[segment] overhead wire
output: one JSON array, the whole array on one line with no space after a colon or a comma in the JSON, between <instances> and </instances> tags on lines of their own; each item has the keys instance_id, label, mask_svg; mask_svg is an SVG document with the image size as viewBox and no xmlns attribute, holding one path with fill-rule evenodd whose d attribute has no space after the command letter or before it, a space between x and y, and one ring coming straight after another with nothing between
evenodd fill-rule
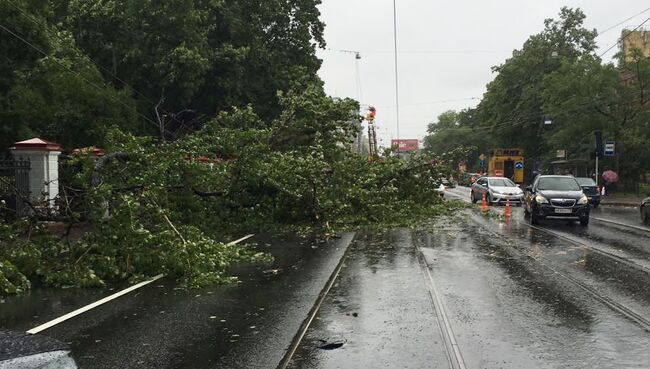
<instances>
[{"instance_id":1,"label":"overhead wire","mask_svg":"<svg viewBox=\"0 0 650 369\"><path fill-rule=\"evenodd\" d=\"M622 42L634 32L637 30L650 20L650 17L649 17L636 27L632 30L628 32L623 36L619 38L617 42L612 45L606 50L599 55L599 58L603 56L611 50L621 42Z\"/></svg>"},{"instance_id":2,"label":"overhead wire","mask_svg":"<svg viewBox=\"0 0 650 369\"><path fill-rule=\"evenodd\" d=\"M452 99L422 102L405 104L401 104L401 106L415 106L430 105L446 103L466 101L474 100L478 100L481 98L477 97L471 97L467 98ZM386 109L390 109L395 108L395 105L376 105L376 107L380 107Z\"/></svg>"},{"instance_id":3,"label":"overhead wire","mask_svg":"<svg viewBox=\"0 0 650 369\"><path fill-rule=\"evenodd\" d=\"M85 54L86 58L97 67L110 75L122 84L127 87L147 102L152 105L156 105L156 103L146 95L135 88L120 78L114 73L109 69L101 65L90 57L89 55ZM11 0L5 0L23 15L23 16L31 21L35 24L46 28L49 26L42 22L40 22ZM168 111L162 110L165 113L170 114Z\"/></svg>"},{"instance_id":4,"label":"overhead wire","mask_svg":"<svg viewBox=\"0 0 650 369\"><path fill-rule=\"evenodd\" d=\"M646 9L616 24L607 28L604 30L599 32L597 37L621 25L626 22L627 22L636 17L648 11L650 11L650 8L646 8Z\"/></svg>"},{"instance_id":5,"label":"overhead wire","mask_svg":"<svg viewBox=\"0 0 650 369\"><path fill-rule=\"evenodd\" d=\"M54 62L67 71L75 75L84 81L89 85L95 88L99 91L104 91L104 89L95 83L89 80L85 77L79 73L73 70L69 67L65 65L56 58L51 58ZM2 24L0 24L0 28L1 28L22 42L43 55L44 56L48 56L48 54L40 48L36 46L11 30ZM153 124L158 128L158 123L155 122L141 113L136 112L140 117ZM124 106L130 109L132 106L116 98L115 97L115 101Z\"/></svg>"}]
</instances>

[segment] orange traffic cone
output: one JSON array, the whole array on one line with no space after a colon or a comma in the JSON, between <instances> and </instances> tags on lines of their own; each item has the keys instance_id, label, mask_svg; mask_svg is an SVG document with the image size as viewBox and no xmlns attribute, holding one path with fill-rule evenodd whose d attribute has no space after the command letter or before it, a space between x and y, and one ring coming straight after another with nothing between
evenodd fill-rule
<instances>
[{"instance_id":1,"label":"orange traffic cone","mask_svg":"<svg viewBox=\"0 0 650 369\"><path fill-rule=\"evenodd\" d=\"M511 215L511 211L509 199L508 200L507 198L504 212L504 216L507 218L509 218Z\"/></svg>"},{"instance_id":2,"label":"orange traffic cone","mask_svg":"<svg viewBox=\"0 0 650 369\"><path fill-rule=\"evenodd\" d=\"M484 192L482 195L482 201L481 210L486 211L488 210L486 198L486 196Z\"/></svg>"}]
</instances>

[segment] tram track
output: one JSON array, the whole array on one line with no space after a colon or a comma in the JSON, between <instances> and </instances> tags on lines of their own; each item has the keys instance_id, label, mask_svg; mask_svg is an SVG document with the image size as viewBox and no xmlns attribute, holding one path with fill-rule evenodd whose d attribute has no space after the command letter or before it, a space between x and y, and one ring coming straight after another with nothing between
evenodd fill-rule
<instances>
[{"instance_id":1,"label":"tram track","mask_svg":"<svg viewBox=\"0 0 650 369\"><path fill-rule=\"evenodd\" d=\"M422 267L431 300L432 306L434 310L439 329L442 335L450 366L454 369L467 369L464 358L461 351L455 336L450 319L448 317L446 309L440 293L437 287L429 266L419 246L415 244L421 267Z\"/></svg>"},{"instance_id":2,"label":"tram track","mask_svg":"<svg viewBox=\"0 0 650 369\"><path fill-rule=\"evenodd\" d=\"M590 218L593 220L617 227L629 230L638 231L642 232L647 235L650 236L650 228L646 227L628 224L621 222L616 221L602 218L600 217L596 217L592 215Z\"/></svg>"},{"instance_id":3,"label":"tram track","mask_svg":"<svg viewBox=\"0 0 650 369\"><path fill-rule=\"evenodd\" d=\"M644 272L650 274L650 267L644 266L628 258L610 252L568 236L552 230L525 222L518 222L517 223L540 232L547 234L571 243L575 245L589 250L600 255L614 260L627 266ZM650 230L639 226L635 226L619 222L591 216L591 219L618 227L636 231L642 231L650 235ZM446 193L465 201L469 201L456 191L451 191L447 190ZM503 210L492 207L490 209L495 212L502 215ZM650 259L648 261L650 264Z\"/></svg>"},{"instance_id":4,"label":"tram track","mask_svg":"<svg viewBox=\"0 0 650 369\"><path fill-rule=\"evenodd\" d=\"M627 306L603 294L596 289L573 277L568 274L563 272L543 261L526 254L512 247L511 250L517 257L532 260L539 265L546 269L554 275L559 277L582 290L607 307L637 324L640 327L650 333L650 320ZM650 269L633 262L629 260L582 243L543 228L528 224L524 222L523 224L530 228L588 249L591 251L615 260L628 266L644 272L650 274ZM505 236L488 228L479 222L474 221L480 228L498 238L507 240Z\"/></svg>"}]
</instances>

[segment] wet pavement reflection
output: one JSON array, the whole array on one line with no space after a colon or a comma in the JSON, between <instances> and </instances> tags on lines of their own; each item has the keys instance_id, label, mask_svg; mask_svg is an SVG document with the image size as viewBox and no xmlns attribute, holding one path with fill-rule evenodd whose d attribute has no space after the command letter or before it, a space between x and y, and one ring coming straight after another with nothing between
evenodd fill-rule
<instances>
[{"instance_id":1,"label":"wet pavement reflection","mask_svg":"<svg viewBox=\"0 0 650 369\"><path fill-rule=\"evenodd\" d=\"M608 273L593 262L594 254L573 245L567 245L532 230L518 227L516 223L486 218L470 213L450 225L463 228L461 232L446 232L432 231L433 235L420 236L423 251L431 263L434 276L442 285L448 309L451 313L460 347L464 350L468 367L533 368L582 368L586 367L611 368L645 368L650 360L650 356L644 348L650 343L650 333L633 321L606 306L557 272L566 273L572 269L572 276L581 276L580 283L595 279L590 285L602 287L601 283L611 285L610 289L600 290L616 299L623 295L638 303L645 300L632 293L622 292L608 279L602 281L596 276ZM619 277L625 284L648 287L648 277L635 280L628 272L618 273ZM496 230L506 235L499 238Z\"/></svg>"},{"instance_id":2,"label":"wet pavement reflection","mask_svg":"<svg viewBox=\"0 0 650 369\"><path fill-rule=\"evenodd\" d=\"M352 239L353 234L344 234L342 238L325 241L298 238L286 239L255 239L260 247L272 253L276 259L273 265L241 267L237 272L242 283L224 286L215 286L198 290L179 289L170 281L162 281L102 306L74 319L47 330L43 334L70 343L77 360L83 368L272 368L277 365L309 310ZM35 312L41 317L81 306L105 292L100 290L59 291L51 292L51 298L38 306L24 305L30 316ZM28 318L20 317L19 310L26 299L7 299L2 306L3 328L24 329ZM13 322L5 319L16 317Z\"/></svg>"},{"instance_id":3,"label":"wet pavement reflection","mask_svg":"<svg viewBox=\"0 0 650 369\"><path fill-rule=\"evenodd\" d=\"M367 234L357 237L350 250L345 265L340 274L338 281L326 299L289 367L296 368L451 368L437 323L436 317L414 245L409 230L401 230L382 235ZM339 342L344 344L334 349L327 349L327 342Z\"/></svg>"},{"instance_id":4,"label":"wet pavement reflection","mask_svg":"<svg viewBox=\"0 0 650 369\"><path fill-rule=\"evenodd\" d=\"M499 215L501 208L485 214L470 208L416 230L401 229L383 233L362 232L328 240L257 237L259 247L272 253L277 260L270 266L241 266L233 271L242 278L240 283L197 290L180 289L165 279L44 332L49 336L70 343L83 368L275 368L281 361L337 265L344 256L343 267L288 365L292 368L451 368L450 335L444 332L443 319L452 329L452 335L468 368L647 368L650 358L650 232L595 222L584 228L573 222L545 222L533 228L524 220L521 208L513 208L513 215L508 220ZM81 290L36 290L24 295L5 299L0 305L0 327L24 330L115 292L124 286L115 286L111 289ZM603 209L599 216L630 218L632 211ZM441 300L446 315L436 308Z\"/></svg>"}]
</instances>

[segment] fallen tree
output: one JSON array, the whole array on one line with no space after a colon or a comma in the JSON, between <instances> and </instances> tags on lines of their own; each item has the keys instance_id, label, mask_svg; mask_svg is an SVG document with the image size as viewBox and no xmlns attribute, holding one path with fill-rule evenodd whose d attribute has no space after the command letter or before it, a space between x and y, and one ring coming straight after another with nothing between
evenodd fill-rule
<instances>
[{"instance_id":1,"label":"fallen tree","mask_svg":"<svg viewBox=\"0 0 650 369\"><path fill-rule=\"evenodd\" d=\"M235 262L269 261L269 256L247 246L228 246L221 242L244 233L293 231L330 233L349 228L406 226L446 211L447 206L435 191L441 179L451 172L450 158L419 154L406 161L393 156L390 151L372 160L352 153L348 148L356 129L353 123L358 107L352 100L335 101L314 90L280 96L286 113L270 124L261 121L250 107L221 114L197 132L173 142L161 142L148 137L136 137L114 128L107 137L106 155L98 159L88 155L71 156L66 165L72 169L66 180L57 220L66 224L67 232L58 236L46 231L36 216L2 228L3 247L0 251L0 288L3 294L22 292L34 281L54 286L97 286L113 280L137 280L162 273L172 276L188 287L231 281L226 269ZM69 232L75 226L81 231Z\"/></svg>"}]
</instances>

